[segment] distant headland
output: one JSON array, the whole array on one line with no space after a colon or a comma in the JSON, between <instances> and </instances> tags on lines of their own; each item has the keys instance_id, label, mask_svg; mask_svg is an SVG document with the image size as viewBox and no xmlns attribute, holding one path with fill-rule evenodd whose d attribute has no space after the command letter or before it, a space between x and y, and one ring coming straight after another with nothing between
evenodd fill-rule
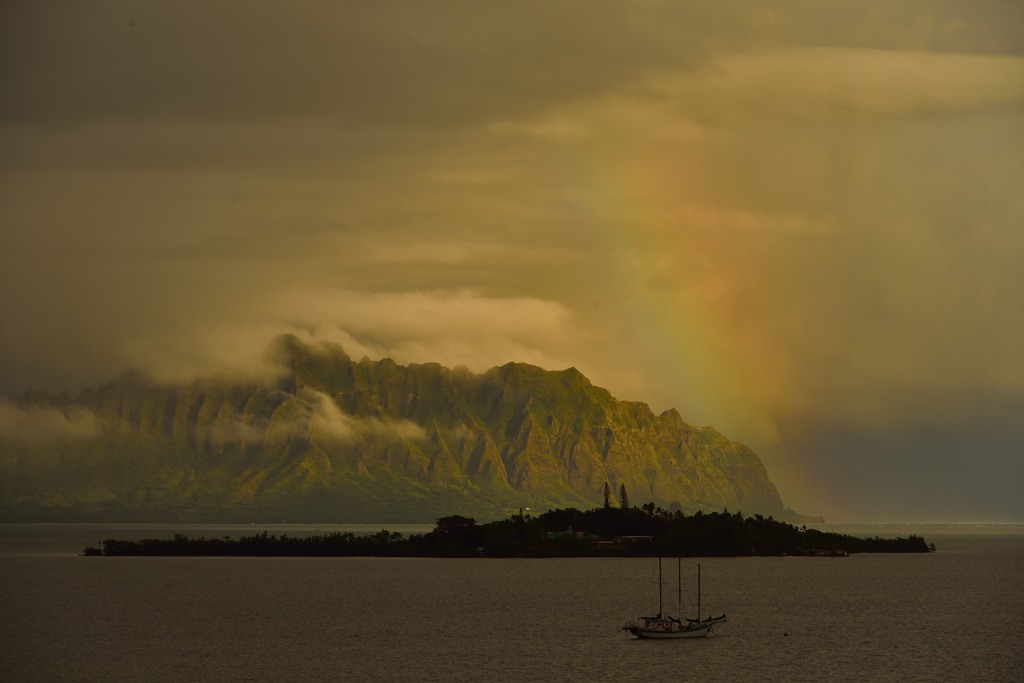
<instances>
[{"instance_id":1,"label":"distant headland","mask_svg":"<svg viewBox=\"0 0 1024 683\"><path fill-rule=\"evenodd\" d=\"M503 520L482 524L469 517L454 515L439 518L433 532L405 535L384 529L370 536L345 533L296 537L261 534L238 538L190 538L179 534L170 539L149 539L138 541L104 540L101 548L85 547L84 556L255 556L332 557L357 556L400 557L528 557L767 556L844 556L855 553L922 553L936 550L921 537L912 534L907 538L862 538L797 526L768 517L725 512L685 514L678 511L669 512L649 504L639 508L601 507L585 511L572 508L552 510L536 516L520 513Z\"/></svg>"},{"instance_id":2,"label":"distant headland","mask_svg":"<svg viewBox=\"0 0 1024 683\"><path fill-rule=\"evenodd\" d=\"M267 356L281 372L273 379L205 378L186 384L161 383L134 372L73 398L29 391L8 409L33 430L19 437L0 434L0 520L8 522L158 521L245 521L261 519L429 522L453 511L489 520L500 519L524 505L537 509L584 508L600 504L608 487L690 515L699 510L740 509L797 523L822 521L787 509L756 452L711 428L691 425L674 409L655 414L645 403L618 400L574 368L555 371L513 362L478 374L433 363L402 366L391 360L353 360L338 344L309 345L285 335L269 346ZM68 427L52 435L52 423Z\"/></svg>"}]
</instances>

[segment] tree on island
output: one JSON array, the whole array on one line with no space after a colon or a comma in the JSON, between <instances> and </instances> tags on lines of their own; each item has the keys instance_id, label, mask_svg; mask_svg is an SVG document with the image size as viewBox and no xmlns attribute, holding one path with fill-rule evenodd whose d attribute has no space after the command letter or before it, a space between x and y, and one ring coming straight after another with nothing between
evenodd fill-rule
<instances>
[{"instance_id":1,"label":"tree on island","mask_svg":"<svg viewBox=\"0 0 1024 683\"><path fill-rule=\"evenodd\" d=\"M624 483L620 485L619 499L620 503L620 508L624 510L629 509L629 501L626 488Z\"/></svg>"},{"instance_id":2,"label":"tree on island","mask_svg":"<svg viewBox=\"0 0 1024 683\"><path fill-rule=\"evenodd\" d=\"M611 508L611 489L609 484L606 480L603 487L604 507L606 509Z\"/></svg>"}]
</instances>

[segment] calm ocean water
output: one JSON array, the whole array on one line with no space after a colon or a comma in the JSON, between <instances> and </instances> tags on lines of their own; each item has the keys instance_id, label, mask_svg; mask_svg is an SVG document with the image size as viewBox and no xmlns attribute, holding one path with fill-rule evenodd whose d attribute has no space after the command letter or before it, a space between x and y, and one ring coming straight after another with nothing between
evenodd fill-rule
<instances>
[{"instance_id":1,"label":"calm ocean water","mask_svg":"<svg viewBox=\"0 0 1024 683\"><path fill-rule=\"evenodd\" d=\"M640 642L619 629L628 618L657 611L657 562L649 559L458 560L355 558L86 558L75 555L99 538L165 537L177 533L212 536L250 534L250 527L35 525L0 525L0 681L626 681L630 680L793 681L1016 681L1024 679L1024 527L910 527L938 546L938 553L921 555L858 555L845 558L683 558L685 603L692 603L695 563L702 563L704 612L727 612L729 621L714 639ZM666 561L666 606L675 604L675 561ZM906 535L905 528L840 528L861 535ZM269 531L294 535L354 527L281 527ZM419 531L430 527L386 525L390 530ZM353 530L377 531L379 524Z\"/></svg>"}]
</instances>

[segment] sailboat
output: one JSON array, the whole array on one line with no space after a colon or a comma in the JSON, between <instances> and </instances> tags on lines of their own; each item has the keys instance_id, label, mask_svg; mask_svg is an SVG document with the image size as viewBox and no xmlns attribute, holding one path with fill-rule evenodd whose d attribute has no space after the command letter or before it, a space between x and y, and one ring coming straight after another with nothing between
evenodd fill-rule
<instances>
[{"instance_id":1,"label":"sailboat","mask_svg":"<svg viewBox=\"0 0 1024 683\"><path fill-rule=\"evenodd\" d=\"M622 628L638 638L649 638L662 639L704 637L712 635L714 626L726 622L726 615L709 616L702 621L700 617L701 608L700 601L700 564L697 565L697 616L693 619L682 617L681 561L677 557L678 569L678 613L680 617L665 615L662 608L662 564L659 556L659 608L657 616L641 616L628 623Z\"/></svg>"}]
</instances>

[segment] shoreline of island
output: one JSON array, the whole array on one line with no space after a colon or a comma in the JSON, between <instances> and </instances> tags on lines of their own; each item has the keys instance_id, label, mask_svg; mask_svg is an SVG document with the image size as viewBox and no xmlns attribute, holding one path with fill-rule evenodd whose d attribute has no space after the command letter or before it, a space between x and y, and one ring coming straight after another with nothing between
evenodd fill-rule
<instances>
[{"instance_id":1,"label":"shoreline of island","mask_svg":"<svg viewBox=\"0 0 1024 683\"><path fill-rule=\"evenodd\" d=\"M936 547L917 535L893 538L863 538L795 525L768 517L724 511L686 515L678 511L670 512L651 506L624 508L606 506L585 511L572 508L552 510L535 516L520 512L502 520L477 525L474 518L455 515L439 518L432 532L408 535L383 529L373 534L335 533L297 537L286 535L256 534L237 538L193 538L177 533L171 538L133 541L106 539L99 547L86 547L81 555L89 556L383 557L653 557L658 555L688 557L795 556L837 557L860 553L932 553Z\"/></svg>"}]
</instances>

